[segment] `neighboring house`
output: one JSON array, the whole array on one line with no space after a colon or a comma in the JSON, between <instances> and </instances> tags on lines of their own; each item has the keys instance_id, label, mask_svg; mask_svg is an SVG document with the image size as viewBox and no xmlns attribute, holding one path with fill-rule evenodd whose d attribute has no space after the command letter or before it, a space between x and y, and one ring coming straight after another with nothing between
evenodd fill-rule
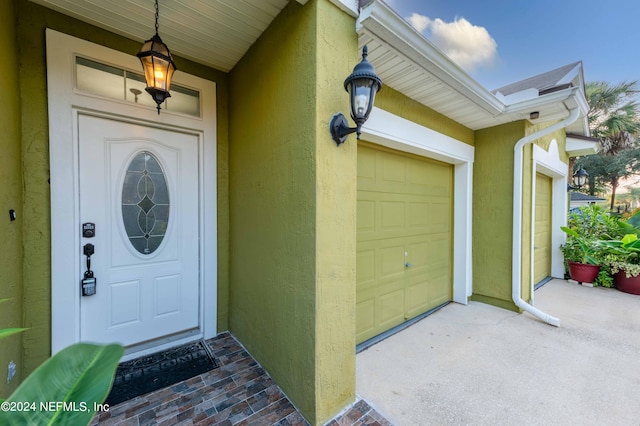
<instances>
[{"instance_id":1,"label":"neighboring house","mask_svg":"<svg viewBox=\"0 0 640 426\"><path fill-rule=\"evenodd\" d=\"M0 326L25 326L30 330L2 342L0 367L14 360L19 373L9 385L2 379L0 396L4 396L52 353L80 340L125 342L130 356L230 330L258 360L312 424L321 424L355 400L355 346L447 302L481 301L512 310L528 309L552 324L555 319L530 307L533 284L548 276L563 277L560 225L566 220L568 161L577 151L578 136L588 136L582 66L579 62L490 93L382 2L373 0L360 9L354 0L299 0L191 2L160 2L160 33L174 55L178 67L167 108L159 116L146 95L124 90L140 87L137 53L143 40L154 34L152 0L102 3L76 0L0 1L0 61L2 152L0 158L2 217L1 298L14 298L0 310ZM358 62L363 45L384 84L359 143L353 135L339 148L330 138L327 125L334 112L349 110L343 81ZM164 196L153 200L163 232L144 240L127 210L136 203L128 176L147 169ZM92 267L97 277L97 295L82 298L79 286L86 262L81 249L88 241L95 245ZM95 238L81 237L82 223L95 223ZM17 220L9 220L8 210L16 210Z\"/></svg>"},{"instance_id":2,"label":"neighboring house","mask_svg":"<svg viewBox=\"0 0 640 426\"><path fill-rule=\"evenodd\" d=\"M600 203L606 202L606 199L598 197L592 196L579 192L574 191L570 191L570 209L573 209L590 205Z\"/></svg>"}]
</instances>

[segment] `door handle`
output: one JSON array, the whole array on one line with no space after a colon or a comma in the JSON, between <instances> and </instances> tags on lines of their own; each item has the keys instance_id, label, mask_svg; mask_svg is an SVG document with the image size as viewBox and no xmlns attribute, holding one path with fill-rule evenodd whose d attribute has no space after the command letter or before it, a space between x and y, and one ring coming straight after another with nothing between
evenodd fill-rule
<instances>
[{"instance_id":1,"label":"door handle","mask_svg":"<svg viewBox=\"0 0 640 426\"><path fill-rule=\"evenodd\" d=\"M408 253L406 250L404 254L405 260L405 261L404 265L406 269L414 265L408 261Z\"/></svg>"},{"instance_id":2,"label":"door handle","mask_svg":"<svg viewBox=\"0 0 640 426\"><path fill-rule=\"evenodd\" d=\"M88 243L83 246L83 252L86 257L86 270L84 274L84 278L81 280L81 284L82 296L93 296L96 292L96 279L91 268L91 257L94 253L95 249L93 244Z\"/></svg>"}]
</instances>

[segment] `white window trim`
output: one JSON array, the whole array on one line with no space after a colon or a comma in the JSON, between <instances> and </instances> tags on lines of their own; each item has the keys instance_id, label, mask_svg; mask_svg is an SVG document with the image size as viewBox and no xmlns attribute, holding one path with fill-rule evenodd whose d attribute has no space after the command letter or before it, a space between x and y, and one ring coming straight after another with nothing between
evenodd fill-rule
<instances>
[{"instance_id":1,"label":"white window trim","mask_svg":"<svg viewBox=\"0 0 640 426\"><path fill-rule=\"evenodd\" d=\"M458 303L467 304L472 291L472 218L473 165L475 148L472 146L384 110L374 107L368 120L362 128L362 139L390 148L441 161L454 166L453 268L453 300Z\"/></svg>"},{"instance_id":2,"label":"white window trim","mask_svg":"<svg viewBox=\"0 0 640 426\"><path fill-rule=\"evenodd\" d=\"M110 100L75 90L75 56L79 55L130 70L139 72L140 64L136 57L52 30L46 29L50 158L51 212L51 266L52 270L51 297L51 350L53 354L80 340L79 314L80 304L79 278L80 262L80 225L79 220L77 115L82 111L135 123L167 129L188 129L200 135L201 162L200 253L201 301L200 336L204 338L214 337L217 332L217 231L216 86L214 82L177 71L174 76L174 82L201 92L201 118L163 111L160 117L155 109L122 101ZM164 346L180 343L175 341Z\"/></svg>"}]
</instances>

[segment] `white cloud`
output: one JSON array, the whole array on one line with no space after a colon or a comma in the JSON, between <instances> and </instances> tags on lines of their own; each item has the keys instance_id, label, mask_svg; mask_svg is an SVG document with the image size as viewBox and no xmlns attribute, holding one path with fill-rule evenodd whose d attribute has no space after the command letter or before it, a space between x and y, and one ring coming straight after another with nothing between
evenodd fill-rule
<instances>
[{"instance_id":1,"label":"white cloud","mask_svg":"<svg viewBox=\"0 0 640 426\"><path fill-rule=\"evenodd\" d=\"M426 16L414 13L407 19L415 29L422 33L427 29L432 22L430 18Z\"/></svg>"},{"instance_id":2,"label":"white cloud","mask_svg":"<svg viewBox=\"0 0 640 426\"><path fill-rule=\"evenodd\" d=\"M485 27L474 25L464 18L457 18L452 22L446 22L438 18L433 20L426 16L414 13L408 19L412 26L427 37L456 63L469 72L473 71L478 67L492 65L497 58L497 44Z\"/></svg>"}]
</instances>

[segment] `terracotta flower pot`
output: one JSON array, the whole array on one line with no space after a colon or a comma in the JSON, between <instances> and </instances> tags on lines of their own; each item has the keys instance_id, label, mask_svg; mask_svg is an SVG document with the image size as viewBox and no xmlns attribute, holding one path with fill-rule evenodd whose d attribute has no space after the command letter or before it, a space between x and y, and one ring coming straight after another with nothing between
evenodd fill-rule
<instances>
[{"instance_id":1,"label":"terracotta flower pot","mask_svg":"<svg viewBox=\"0 0 640 426\"><path fill-rule=\"evenodd\" d=\"M598 274L600 269L600 265L585 264L574 262L568 262L570 275L572 279L580 283L592 283L596 278Z\"/></svg>"},{"instance_id":2,"label":"terracotta flower pot","mask_svg":"<svg viewBox=\"0 0 640 426\"><path fill-rule=\"evenodd\" d=\"M620 271L613 275L615 285L617 289L624 292L633 294L640 295L640 276L630 277L627 276L626 271Z\"/></svg>"}]
</instances>

